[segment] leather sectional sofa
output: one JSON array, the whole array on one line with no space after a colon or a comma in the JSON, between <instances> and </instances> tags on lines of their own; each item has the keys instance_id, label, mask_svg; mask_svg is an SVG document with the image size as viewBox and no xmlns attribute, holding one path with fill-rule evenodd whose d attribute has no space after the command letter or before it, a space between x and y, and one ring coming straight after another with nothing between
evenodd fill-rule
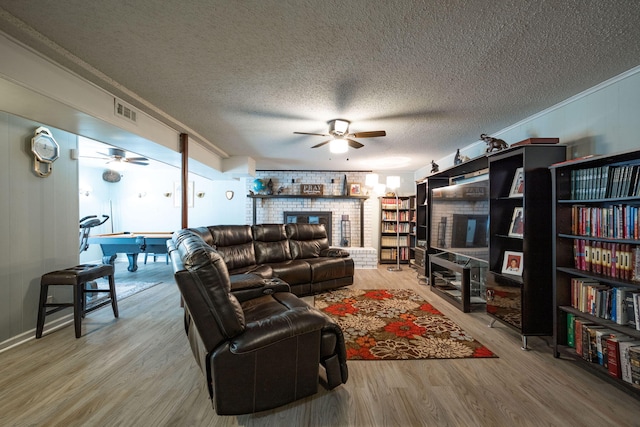
<instances>
[{"instance_id":1,"label":"leather sectional sofa","mask_svg":"<svg viewBox=\"0 0 640 427\"><path fill-rule=\"evenodd\" d=\"M208 390L215 410L219 415L239 415L271 409L316 393L319 383L329 390L347 382L348 374L343 335L338 325L322 312L307 304L291 292L288 284L279 278L263 278L248 271L272 272L298 278L297 267L287 266L287 259L265 267L265 263L255 263L256 269L236 270L244 272L235 276L233 288L226 261L218 251L197 232L186 229L176 232L167 244L176 282L181 293L184 310L184 326L194 357L206 378ZM222 243L221 234L234 243L246 237L247 228L234 226L228 230L217 229L205 236L217 238L216 242ZM322 267L315 273L326 279L319 282L334 284L340 281L323 273ZM237 250L251 252L251 248L240 245ZM308 283L298 289L312 289ZM238 245L221 245L223 249ZM245 257L232 257L236 261ZM344 269L344 263L337 264Z\"/></svg>"},{"instance_id":2,"label":"leather sectional sofa","mask_svg":"<svg viewBox=\"0 0 640 427\"><path fill-rule=\"evenodd\" d=\"M246 279L243 275L251 274L264 278L279 278L289 284L291 292L299 296L310 295L323 291L353 284L354 263L348 252L340 249L330 248L325 227L321 224L264 224L262 225L224 225L194 228L189 230L201 236L206 243L215 248L225 262L233 282Z\"/></svg>"}]
</instances>

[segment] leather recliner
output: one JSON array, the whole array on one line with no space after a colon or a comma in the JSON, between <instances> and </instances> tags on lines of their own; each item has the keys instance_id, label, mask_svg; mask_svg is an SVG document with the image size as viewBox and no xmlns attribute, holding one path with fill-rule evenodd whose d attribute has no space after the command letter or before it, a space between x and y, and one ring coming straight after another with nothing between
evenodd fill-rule
<instances>
[{"instance_id":1,"label":"leather recliner","mask_svg":"<svg viewBox=\"0 0 640 427\"><path fill-rule=\"evenodd\" d=\"M210 396L216 413L223 415L245 414L270 409L316 393L319 381L327 388L332 389L347 381L348 373L343 336L339 326L325 315L286 290L288 286L280 280L260 279L264 282L247 288L250 293L242 293L242 302L231 292L231 282L226 265L221 256L198 235L187 230L174 233L168 245L176 282L182 295L185 313L185 328L194 357L205 375Z\"/></svg>"}]
</instances>

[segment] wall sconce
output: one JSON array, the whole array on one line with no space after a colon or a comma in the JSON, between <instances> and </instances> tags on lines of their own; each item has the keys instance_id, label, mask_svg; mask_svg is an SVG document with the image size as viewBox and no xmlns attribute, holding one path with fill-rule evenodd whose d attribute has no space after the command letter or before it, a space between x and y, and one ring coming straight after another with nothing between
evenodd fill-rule
<instances>
[{"instance_id":1,"label":"wall sconce","mask_svg":"<svg viewBox=\"0 0 640 427\"><path fill-rule=\"evenodd\" d=\"M92 193L92 189L89 187L85 188L80 188L79 190L79 194L88 197Z\"/></svg>"},{"instance_id":2,"label":"wall sconce","mask_svg":"<svg viewBox=\"0 0 640 427\"><path fill-rule=\"evenodd\" d=\"M147 193L144 191L142 191L138 193L138 197L141 198L146 197Z\"/></svg>"},{"instance_id":3,"label":"wall sconce","mask_svg":"<svg viewBox=\"0 0 640 427\"><path fill-rule=\"evenodd\" d=\"M226 200L231 200L234 196L234 192L230 190L229 190L225 192L225 197L228 199Z\"/></svg>"},{"instance_id":4,"label":"wall sconce","mask_svg":"<svg viewBox=\"0 0 640 427\"><path fill-rule=\"evenodd\" d=\"M199 192L195 195L199 198L203 198L205 196L205 192Z\"/></svg>"},{"instance_id":5,"label":"wall sconce","mask_svg":"<svg viewBox=\"0 0 640 427\"><path fill-rule=\"evenodd\" d=\"M171 197L172 195L172 193L170 192L167 192L163 193L163 196L167 198Z\"/></svg>"}]
</instances>

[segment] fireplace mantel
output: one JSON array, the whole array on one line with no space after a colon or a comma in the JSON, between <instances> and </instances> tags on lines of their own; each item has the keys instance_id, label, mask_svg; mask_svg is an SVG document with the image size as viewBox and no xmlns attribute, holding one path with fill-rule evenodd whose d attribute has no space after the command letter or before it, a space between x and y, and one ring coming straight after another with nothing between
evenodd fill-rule
<instances>
[{"instance_id":1,"label":"fireplace mantel","mask_svg":"<svg viewBox=\"0 0 640 427\"><path fill-rule=\"evenodd\" d=\"M334 195L312 195L292 194L272 195L252 194L248 194L247 197L252 199L253 205L253 224L256 225L257 213L257 204L255 200L262 199L263 204L266 199L322 199L338 199L346 201L359 201L360 205L360 245L363 246L364 238L364 227L362 226L364 223L364 203L370 197L365 195L358 196Z\"/></svg>"}]
</instances>

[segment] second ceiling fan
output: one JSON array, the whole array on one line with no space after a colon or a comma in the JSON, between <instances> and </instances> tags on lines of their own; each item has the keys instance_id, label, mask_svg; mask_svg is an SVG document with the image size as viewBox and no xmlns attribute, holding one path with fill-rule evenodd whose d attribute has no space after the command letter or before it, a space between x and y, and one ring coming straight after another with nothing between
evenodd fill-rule
<instances>
[{"instance_id":1,"label":"second ceiling fan","mask_svg":"<svg viewBox=\"0 0 640 427\"><path fill-rule=\"evenodd\" d=\"M386 130L365 132L349 133L349 126L350 122L342 119L333 119L328 122L329 126L329 131L325 134L298 132L294 132L294 134L321 136L327 136L333 138L313 146L310 148L317 148L331 142L331 152L345 152L348 146L358 149L364 146L363 144L350 138L360 138L381 137L386 136ZM333 148L336 142L341 144L343 147L342 151L337 151Z\"/></svg>"}]
</instances>

